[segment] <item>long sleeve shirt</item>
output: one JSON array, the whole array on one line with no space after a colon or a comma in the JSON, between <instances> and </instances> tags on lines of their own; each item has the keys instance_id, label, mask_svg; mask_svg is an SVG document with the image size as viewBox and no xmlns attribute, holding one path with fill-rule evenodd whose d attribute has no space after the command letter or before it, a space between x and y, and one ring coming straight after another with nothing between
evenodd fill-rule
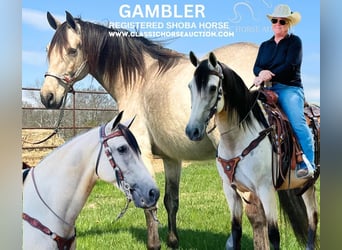
<instances>
[{"instance_id":1,"label":"long sleeve shirt","mask_svg":"<svg viewBox=\"0 0 342 250\"><path fill-rule=\"evenodd\" d=\"M288 85L302 87L301 76L302 50L302 43L300 38L296 35L290 34L285 37L284 39L280 40L278 44L274 41L274 36L270 39L263 42L260 46L253 70L254 74L258 77L260 70L269 70L276 75L270 80L273 82L277 82Z\"/></svg>"}]
</instances>

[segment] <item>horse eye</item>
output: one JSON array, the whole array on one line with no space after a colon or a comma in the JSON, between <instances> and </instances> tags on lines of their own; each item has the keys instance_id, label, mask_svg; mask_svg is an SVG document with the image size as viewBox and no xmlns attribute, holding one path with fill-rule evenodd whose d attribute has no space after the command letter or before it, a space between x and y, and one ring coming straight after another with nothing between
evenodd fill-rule
<instances>
[{"instance_id":1,"label":"horse eye","mask_svg":"<svg viewBox=\"0 0 342 250\"><path fill-rule=\"evenodd\" d=\"M126 146L121 146L117 148L117 150L119 153L120 154L124 154L128 151L128 147Z\"/></svg>"},{"instance_id":2,"label":"horse eye","mask_svg":"<svg viewBox=\"0 0 342 250\"><path fill-rule=\"evenodd\" d=\"M75 56L77 53L77 49L73 48L69 48L67 51L68 55Z\"/></svg>"},{"instance_id":3,"label":"horse eye","mask_svg":"<svg viewBox=\"0 0 342 250\"><path fill-rule=\"evenodd\" d=\"M210 86L209 88L209 92L212 93L216 92L217 88L217 87L213 85L214 86Z\"/></svg>"}]
</instances>

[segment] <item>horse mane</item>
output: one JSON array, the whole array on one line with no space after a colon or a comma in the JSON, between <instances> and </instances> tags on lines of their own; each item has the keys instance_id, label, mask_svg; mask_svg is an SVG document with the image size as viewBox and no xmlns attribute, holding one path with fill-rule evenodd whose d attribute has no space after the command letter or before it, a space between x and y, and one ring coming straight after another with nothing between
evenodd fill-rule
<instances>
[{"instance_id":1,"label":"horse mane","mask_svg":"<svg viewBox=\"0 0 342 250\"><path fill-rule=\"evenodd\" d=\"M144 52L151 56L154 59L158 61L158 74L163 73L174 66L185 55L164 47L163 48L162 44L143 37L132 36L130 31L123 29L111 29L102 25L84 21L79 18L74 18L81 28L82 50L87 58L90 73L93 74L97 73L101 75L105 75L111 83L115 81L119 73L122 73L125 86L134 83L138 76L144 76L146 69L145 67ZM56 31L51 41L48 53L49 58L52 50L55 46L62 54L62 48L67 48L68 44L66 33L68 25L65 21ZM108 32L115 32L122 35L116 35L110 36ZM97 69L101 70L96 72Z\"/></svg>"},{"instance_id":2,"label":"horse mane","mask_svg":"<svg viewBox=\"0 0 342 250\"><path fill-rule=\"evenodd\" d=\"M228 111L228 114L234 111L236 112L240 123L244 121L247 126L251 125L252 121L251 116L247 114L252 110L253 114L259 123L267 124L265 117L257 101L259 95L257 91L250 91L245 84L241 77L233 70L223 63L219 63L223 71L224 78L222 84L223 94L225 102L225 107Z\"/></svg>"}]
</instances>

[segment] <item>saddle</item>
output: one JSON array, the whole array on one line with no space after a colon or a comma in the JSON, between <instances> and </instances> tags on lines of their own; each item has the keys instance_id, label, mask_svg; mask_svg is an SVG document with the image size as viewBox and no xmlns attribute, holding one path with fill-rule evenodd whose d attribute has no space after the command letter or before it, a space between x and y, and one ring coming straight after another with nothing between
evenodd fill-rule
<instances>
[{"instance_id":1,"label":"saddle","mask_svg":"<svg viewBox=\"0 0 342 250\"><path fill-rule=\"evenodd\" d=\"M273 91L264 89L260 89L259 99L262 103L268 119L269 126L273 127L273 129L269 136L272 143L273 151L273 160L272 168L273 184L276 189L280 187L286 179L287 173L289 176L288 180L290 181L290 167L293 171L296 167L297 163L301 162L303 153L296 137L293 132L291 125L287 117L278 105L278 95ZM311 130L314 138L315 148L315 162L317 170L313 179L315 180L319 177L320 157L320 107L313 104L305 103L304 110L307 123ZM300 192L302 193L306 190Z\"/></svg>"}]
</instances>

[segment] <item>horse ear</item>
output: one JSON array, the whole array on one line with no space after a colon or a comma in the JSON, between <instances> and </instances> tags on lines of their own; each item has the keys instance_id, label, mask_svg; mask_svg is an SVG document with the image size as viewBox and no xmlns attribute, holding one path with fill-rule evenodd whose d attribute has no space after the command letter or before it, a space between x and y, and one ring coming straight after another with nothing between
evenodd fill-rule
<instances>
[{"instance_id":1,"label":"horse ear","mask_svg":"<svg viewBox=\"0 0 342 250\"><path fill-rule=\"evenodd\" d=\"M47 12L47 18L48 22L53 29L56 30L61 24L61 22L54 17L52 15L50 12Z\"/></svg>"},{"instance_id":2,"label":"horse ear","mask_svg":"<svg viewBox=\"0 0 342 250\"><path fill-rule=\"evenodd\" d=\"M193 51L190 51L189 55L191 63L192 63L196 68L199 63L199 61L195 55Z\"/></svg>"},{"instance_id":3,"label":"horse ear","mask_svg":"<svg viewBox=\"0 0 342 250\"><path fill-rule=\"evenodd\" d=\"M69 26L75 30L76 32L77 28L76 23L73 16L67 11L65 11L66 13L66 20Z\"/></svg>"},{"instance_id":4,"label":"horse ear","mask_svg":"<svg viewBox=\"0 0 342 250\"><path fill-rule=\"evenodd\" d=\"M125 123L121 123L124 125L128 128L130 128L130 127L135 119L136 117L135 115L133 118L129 120L124 122Z\"/></svg>"},{"instance_id":5,"label":"horse ear","mask_svg":"<svg viewBox=\"0 0 342 250\"><path fill-rule=\"evenodd\" d=\"M120 122L123 114L123 111L119 112L119 113L114 119L112 127L112 130L114 130Z\"/></svg>"},{"instance_id":6,"label":"horse ear","mask_svg":"<svg viewBox=\"0 0 342 250\"><path fill-rule=\"evenodd\" d=\"M217 60L216 57L213 52L210 52L209 57L209 61L214 68L215 68L217 64Z\"/></svg>"}]
</instances>

